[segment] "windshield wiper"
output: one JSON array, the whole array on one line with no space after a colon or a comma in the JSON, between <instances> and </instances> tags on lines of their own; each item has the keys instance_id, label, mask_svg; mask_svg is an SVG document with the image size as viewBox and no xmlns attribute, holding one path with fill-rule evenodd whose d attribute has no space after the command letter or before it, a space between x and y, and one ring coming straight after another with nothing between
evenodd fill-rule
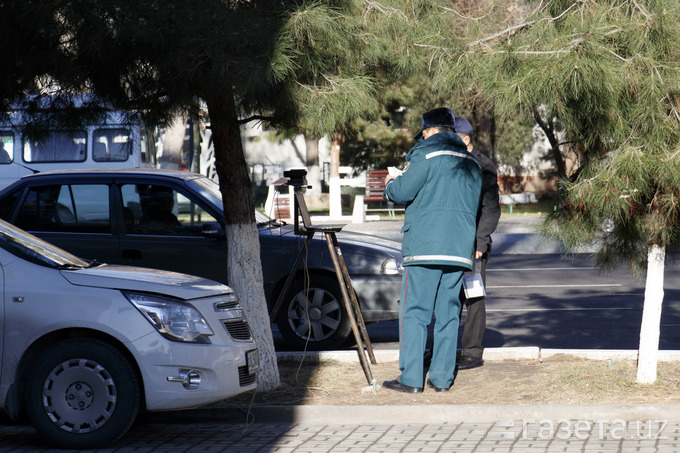
<instances>
[{"instance_id":1,"label":"windshield wiper","mask_svg":"<svg viewBox=\"0 0 680 453\"><path fill-rule=\"evenodd\" d=\"M57 269L62 270L72 270L83 269L83 266L77 265L71 263L69 264L63 264L56 266Z\"/></svg>"},{"instance_id":2,"label":"windshield wiper","mask_svg":"<svg viewBox=\"0 0 680 453\"><path fill-rule=\"evenodd\" d=\"M266 226L274 225L278 225L278 222L274 219L269 219L268 221L262 222L257 223L257 227L260 228Z\"/></svg>"}]
</instances>

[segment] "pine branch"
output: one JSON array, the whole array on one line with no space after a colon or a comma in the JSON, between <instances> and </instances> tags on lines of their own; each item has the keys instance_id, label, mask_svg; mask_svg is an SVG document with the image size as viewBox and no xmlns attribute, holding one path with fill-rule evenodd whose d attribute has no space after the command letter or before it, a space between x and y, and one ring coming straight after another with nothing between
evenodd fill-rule
<instances>
[{"instance_id":1,"label":"pine branch","mask_svg":"<svg viewBox=\"0 0 680 453\"><path fill-rule=\"evenodd\" d=\"M524 23L509 27L499 32L487 37L478 40L467 44L469 47L481 44L499 37L506 34L510 34L516 30L531 26L546 20L550 22L553 22L560 19L561 17L565 15L573 8L579 5L580 2L576 2L562 12L562 13L557 16L553 17L543 18L539 20L529 21ZM530 16L534 15L538 11L543 8L541 4Z\"/></svg>"},{"instance_id":2,"label":"pine branch","mask_svg":"<svg viewBox=\"0 0 680 453\"><path fill-rule=\"evenodd\" d=\"M436 5L441 9L448 12L451 12L463 19L469 19L475 21L479 21L486 18L489 15L484 15L484 16L477 18L463 15L463 14L454 9L440 5Z\"/></svg>"},{"instance_id":3,"label":"pine branch","mask_svg":"<svg viewBox=\"0 0 680 453\"><path fill-rule=\"evenodd\" d=\"M272 121L274 117L259 115L254 115L249 117L238 120L238 124L245 124L251 121L256 121L254 120L263 121Z\"/></svg>"},{"instance_id":4,"label":"pine branch","mask_svg":"<svg viewBox=\"0 0 680 453\"><path fill-rule=\"evenodd\" d=\"M646 19L649 20L651 19L651 15L648 13L646 11L642 6L638 4L639 3L635 0L632 0L632 2L635 6Z\"/></svg>"},{"instance_id":5,"label":"pine branch","mask_svg":"<svg viewBox=\"0 0 680 453\"><path fill-rule=\"evenodd\" d=\"M661 162L668 162L672 161L677 157L680 155L680 149L678 149L678 150L668 157L664 159L661 160Z\"/></svg>"},{"instance_id":6,"label":"pine branch","mask_svg":"<svg viewBox=\"0 0 680 453\"><path fill-rule=\"evenodd\" d=\"M486 43L486 42L494 39L505 34L508 34L516 30L530 26L536 23L538 21L532 21L526 22L521 24L509 27L499 32L492 35L467 44L471 47L473 46Z\"/></svg>"},{"instance_id":7,"label":"pine branch","mask_svg":"<svg viewBox=\"0 0 680 453\"><path fill-rule=\"evenodd\" d=\"M376 1L369 0L365 0L365 2L368 6L362 15L362 20L366 17L373 8L384 14L399 13L405 20L408 17L400 10L396 8L391 7L387 7L383 5Z\"/></svg>"}]
</instances>

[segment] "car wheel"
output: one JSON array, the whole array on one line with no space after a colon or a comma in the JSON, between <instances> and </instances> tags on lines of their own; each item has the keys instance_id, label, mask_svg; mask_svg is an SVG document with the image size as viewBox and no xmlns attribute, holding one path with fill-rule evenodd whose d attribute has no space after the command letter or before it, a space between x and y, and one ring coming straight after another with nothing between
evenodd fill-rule
<instances>
[{"instance_id":1,"label":"car wheel","mask_svg":"<svg viewBox=\"0 0 680 453\"><path fill-rule=\"evenodd\" d=\"M277 325L281 334L292 348L300 350L323 350L336 348L342 346L350 335L351 329L339 286L336 280L323 276L312 276L310 284L305 286L304 279L296 279L277 316Z\"/></svg>"},{"instance_id":2,"label":"car wheel","mask_svg":"<svg viewBox=\"0 0 680 453\"><path fill-rule=\"evenodd\" d=\"M72 339L58 343L44 351L35 361L28 376L25 392L25 399L28 416L36 430L52 443L65 448L94 448L110 444L124 435L133 423L140 407L140 388L139 381L129 360L120 352L106 343L92 339Z\"/></svg>"}]
</instances>

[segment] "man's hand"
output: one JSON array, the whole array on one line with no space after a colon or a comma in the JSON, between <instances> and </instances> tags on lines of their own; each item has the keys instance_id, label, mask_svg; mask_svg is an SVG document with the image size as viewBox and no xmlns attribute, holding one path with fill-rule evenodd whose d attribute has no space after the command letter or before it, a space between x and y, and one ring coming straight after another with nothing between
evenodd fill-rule
<instances>
[{"instance_id":1,"label":"man's hand","mask_svg":"<svg viewBox=\"0 0 680 453\"><path fill-rule=\"evenodd\" d=\"M479 259L483 256L484 252L479 251L475 251L474 257L475 259Z\"/></svg>"},{"instance_id":2,"label":"man's hand","mask_svg":"<svg viewBox=\"0 0 680 453\"><path fill-rule=\"evenodd\" d=\"M387 185L387 183L393 179L395 179L394 177L388 174L387 174L385 178L385 185Z\"/></svg>"}]
</instances>

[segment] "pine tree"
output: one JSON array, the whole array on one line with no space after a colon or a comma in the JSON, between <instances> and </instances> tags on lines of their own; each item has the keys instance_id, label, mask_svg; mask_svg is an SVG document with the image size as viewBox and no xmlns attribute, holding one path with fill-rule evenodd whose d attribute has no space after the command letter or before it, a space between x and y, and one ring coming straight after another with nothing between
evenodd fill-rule
<instances>
[{"instance_id":1,"label":"pine tree","mask_svg":"<svg viewBox=\"0 0 680 453\"><path fill-rule=\"evenodd\" d=\"M391 27L391 37L400 36L398 27L406 22L375 2L352 0L169 0L165 1L81 0L14 0L0 3L3 12L9 13L2 22L16 20L21 26L8 27L14 34L4 44L12 53L15 74L4 73L0 90L3 106L11 97L27 93L38 78L56 93L88 92L119 109L142 112L148 125L163 125L197 104L205 104L210 118L219 182L223 196L228 242L228 281L243 302L260 349L259 387L266 390L277 386L279 381L264 293L250 182L240 136L239 125L255 118L282 128L302 127L313 136L341 133L344 125L376 106L379 78L410 68L411 57L386 43L371 27ZM31 49L44 59L40 62L32 62Z\"/></svg>"},{"instance_id":2,"label":"pine tree","mask_svg":"<svg viewBox=\"0 0 680 453\"><path fill-rule=\"evenodd\" d=\"M678 103L680 91L680 4L674 0L608 0L577 2L565 0L553 0L546 2L528 2L520 5L504 4L519 13L497 33L478 33L459 42L458 49L464 48L455 62L442 66L442 75L447 81L464 80L475 73L484 92L494 98L497 113L504 116L540 111L541 117L559 122L567 142L579 153L583 165L570 180L563 179L561 185L561 207L546 223L544 230L573 248L594 241L598 244L597 263L606 268L625 262L640 270L646 269L646 286L638 365L638 382L645 383L655 382L661 308L663 297L664 252L677 246L680 223L680 109ZM614 221L613 231L603 233L600 227L605 220Z\"/></svg>"}]
</instances>

